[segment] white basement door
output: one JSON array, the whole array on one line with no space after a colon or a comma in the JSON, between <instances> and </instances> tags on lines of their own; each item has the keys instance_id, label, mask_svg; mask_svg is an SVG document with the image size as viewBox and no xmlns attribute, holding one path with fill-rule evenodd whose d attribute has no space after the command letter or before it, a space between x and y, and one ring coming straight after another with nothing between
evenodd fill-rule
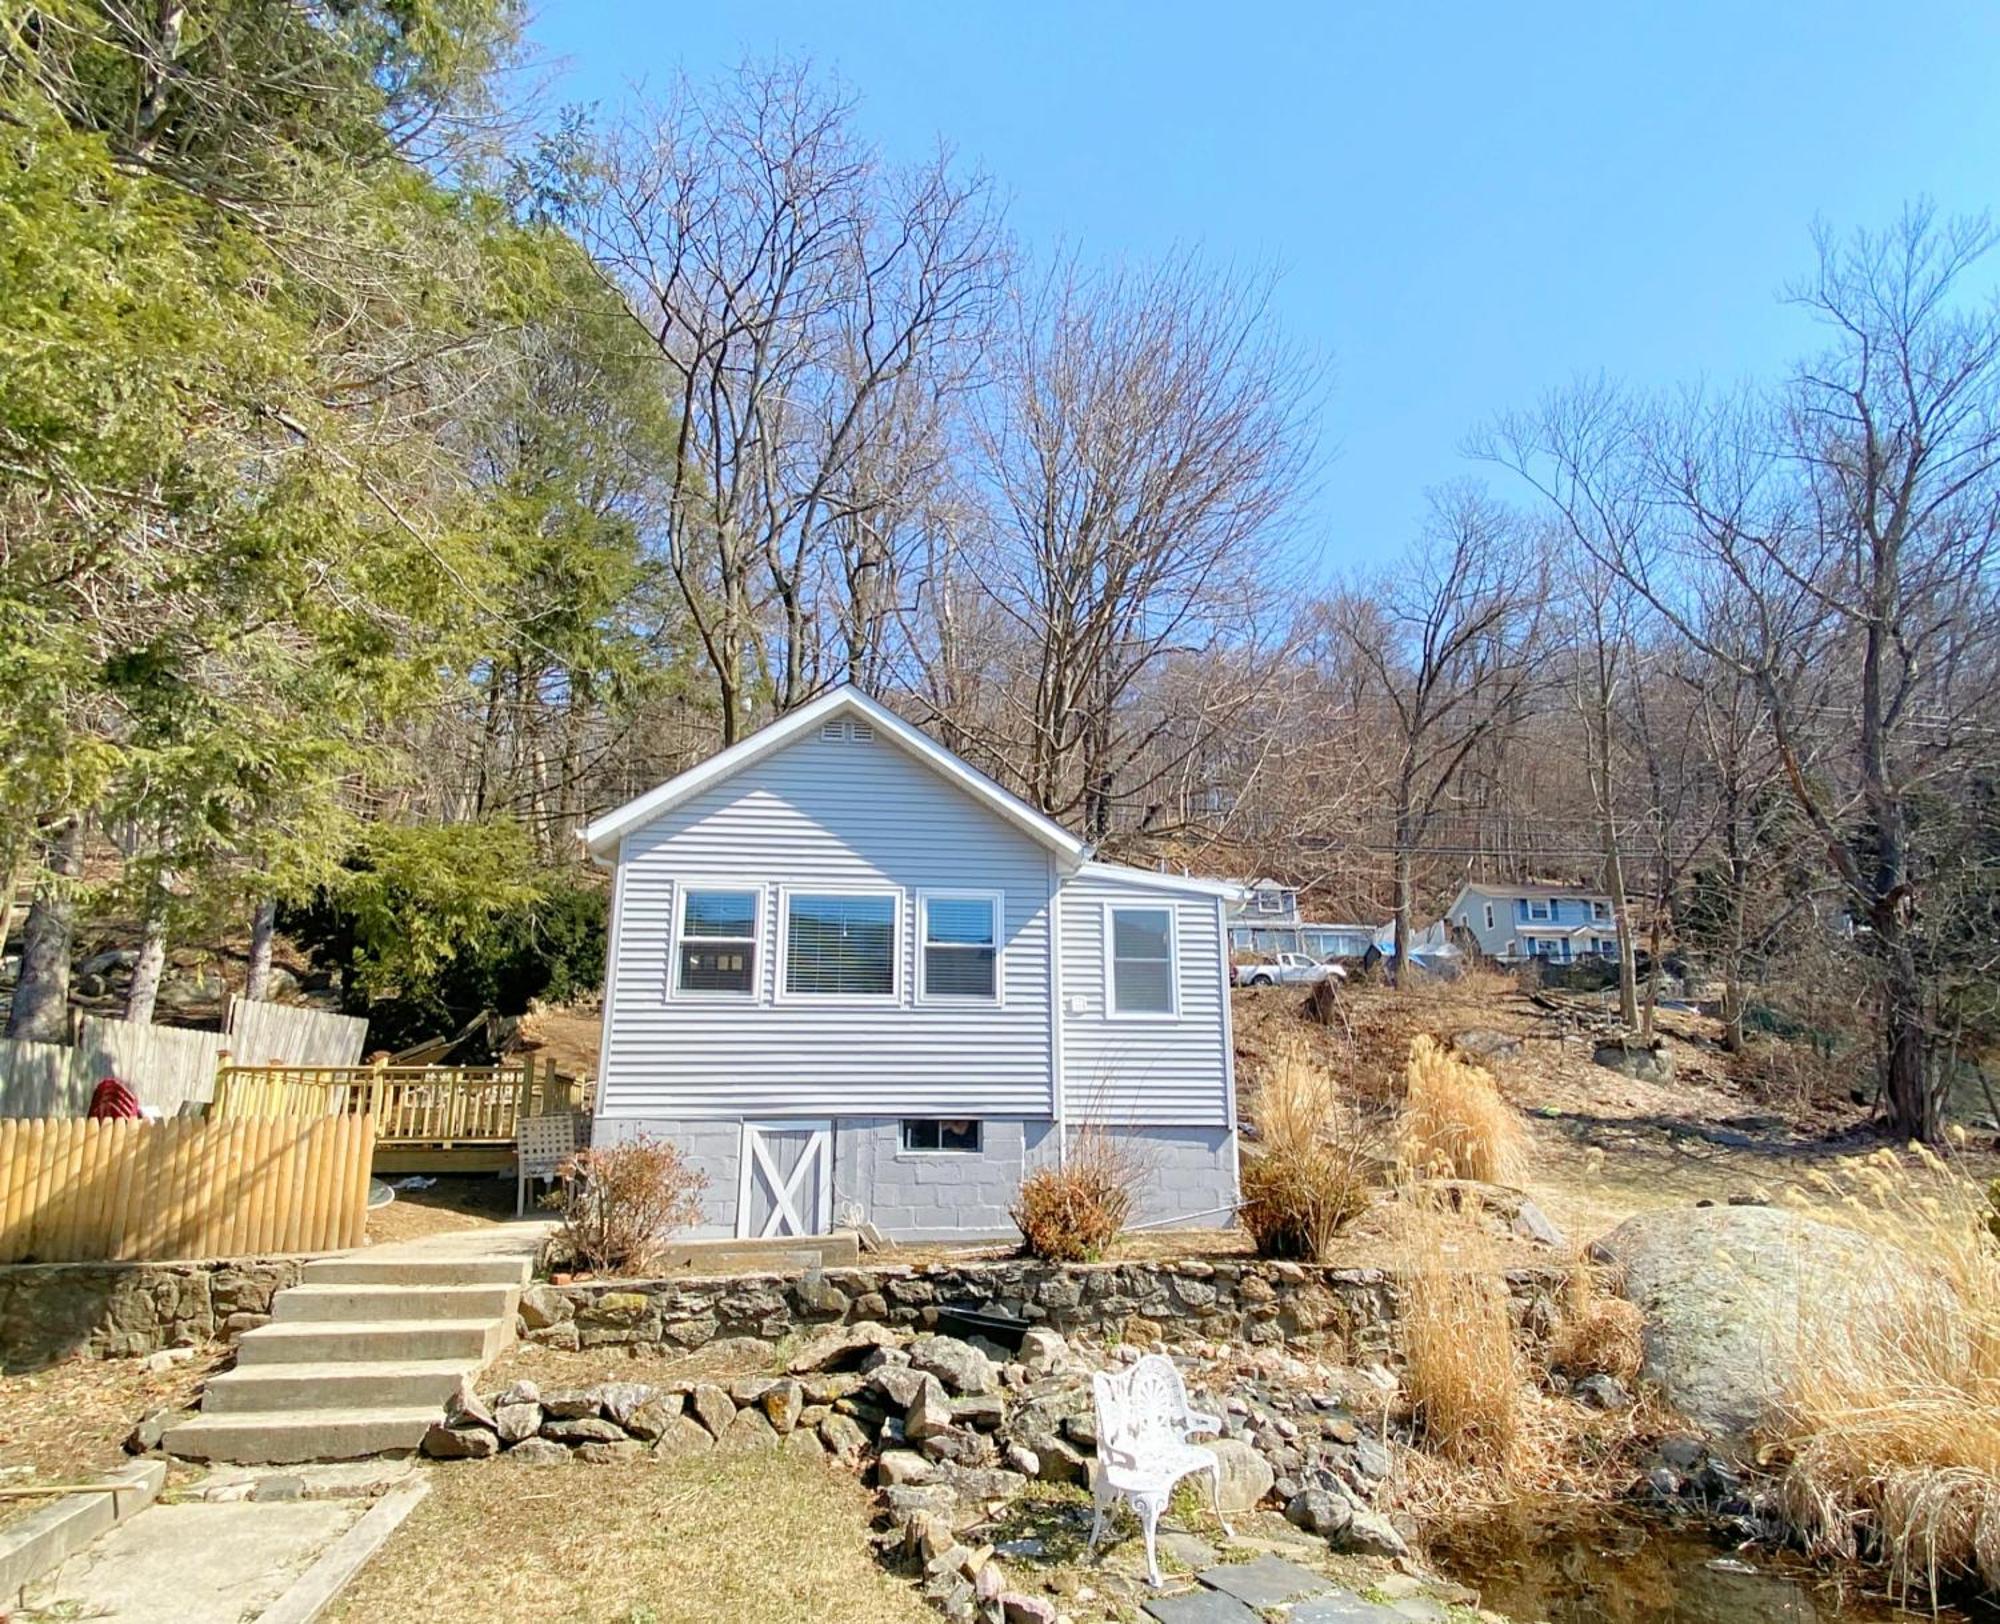
<instances>
[{"instance_id":1,"label":"white basement door","mask_svg":"<svg viewBox=\"0 0 2000 1624\"><path fill-rule=\"evenodd\" d=\"M825 1234L830 1229L832 1122L745 1122L742 1129L737 1230L738 1238Z\"/></svg>"}]
</instances>

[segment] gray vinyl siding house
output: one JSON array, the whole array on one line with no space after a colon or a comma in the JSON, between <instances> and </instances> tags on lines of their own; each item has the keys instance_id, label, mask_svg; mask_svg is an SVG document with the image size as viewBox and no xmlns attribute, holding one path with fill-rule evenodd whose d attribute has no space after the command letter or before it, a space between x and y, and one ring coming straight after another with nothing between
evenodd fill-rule
<instances>
[{"instance_id":1,"label":"gray vinyl siding house","mask_svg":"<svg viewBox=\"0 0 2000 1624\"><path fill-rule=\"evenodd\" d=\"M841 688L591 825L585 843L615 873L595 1132L598 1144L643 1132L670 1139L709 1177L703 1233L754 1236L811 1233L864 1218L898 1238L1010 1234L1008 1209L1027 1170L1060 1161L1080 1131L1098 1130L1123 1142L1143 1169L1137 1219L1227 1222L1238 1193L1224 911L1231 886L1095 862L1082 843L857 690Z\"/></svg>"}]
</instances>

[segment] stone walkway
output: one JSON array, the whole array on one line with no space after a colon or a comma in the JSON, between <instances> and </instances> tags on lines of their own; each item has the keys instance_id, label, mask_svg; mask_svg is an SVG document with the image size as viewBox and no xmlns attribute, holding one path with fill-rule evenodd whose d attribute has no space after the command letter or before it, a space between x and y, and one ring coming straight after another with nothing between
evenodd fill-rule
<instances>
[{"instance_id":1,"label":"stone walkway","mask_svg":"<svg viewBox=\"0 0 2000 1624\"><path fill-rule=\"evenodd\" d=\"M1266 1555L1245 1563L1212 1567L1197 1574L1195 1590L1146 1600L1142 1610L1159 1624L1263 1624L1282 1608L1290 1624L1409 1624L1413 1621L1442 1620L1448 1616L1444 1606L1431 1598L1414 1596L1390 1603L1372 1603L1334 1584L1322 1574L1279 1557Z\"/></svg>"},{"instance_id":2,"label":"stone walkway","mask_svg":"<svg viewBox=\"0 0 2000 1624\"><path fill-rule=\"evenodd\" d=\"M25 1616L88 1619L94 1624L245 1624L253 1619L285 1624L313 1616L310 1598L329 1586L328 1568L353 1570L343 1556L365 1558L407 1510L425 1486L408 1461L299 1467L284 1473L234 1470L212 1473L173 1500L150 1506L28 1588Z\"/></svg>"}]
</instances>

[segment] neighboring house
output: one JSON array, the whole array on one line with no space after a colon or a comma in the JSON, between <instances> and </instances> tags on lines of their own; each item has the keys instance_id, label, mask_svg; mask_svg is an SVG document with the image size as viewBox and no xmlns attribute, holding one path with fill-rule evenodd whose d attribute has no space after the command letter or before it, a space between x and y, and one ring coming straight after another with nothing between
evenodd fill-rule
<instances>
[{"instance_id":1,"label":"neighboring house","mask_svg":"<svg viewBox=\"0 0 2000 1624\"><path fill-rule=\"evenodd\" d=\"M1227 1222L1238 1194L1224 910L1236 887L1097 862L1082 842L857 690L840 688L590 825L583 839L614 875L597 1108L597 1144L644 1132L670 1138L709 1179L703 1233L751 1236L819 1232L860 1217L899 1237L1003 1234L1024 1173L1060 1161L1081 1130L1102 1130L1144 1168L1134 1218Z\"/></svg>"},{"instance_id":2,"label":"neighboring house","mask_svg":"<svg viewBox=\"0 0 2000 1624\"><path fill-rule=\"evenodd\" d=\"M1617 956L1617 922L1610 897L1585 887L1528 882L1514 885L1466 883L1445 913L1448 922L1469 932L1487 956L1509 964L1537 957L1565 963L1591 957Z\"/></svg>"},{"instance_id":3,"label":"neighboring house","mask_svg":"<svg viewBox=\"0 0 2000 1624\"><path fill-rule=\"evenodd\" d=\"M1373 934L1372 927L1356 924L1326 924L1300 920L1297 890L1267 877L1246 883L1241 900L1231 905L1228 914L1231 950L1272 956L1284 952L1305 952L1320 958L1360 958L1365 954Z\"/></svg>"}]
</instances>

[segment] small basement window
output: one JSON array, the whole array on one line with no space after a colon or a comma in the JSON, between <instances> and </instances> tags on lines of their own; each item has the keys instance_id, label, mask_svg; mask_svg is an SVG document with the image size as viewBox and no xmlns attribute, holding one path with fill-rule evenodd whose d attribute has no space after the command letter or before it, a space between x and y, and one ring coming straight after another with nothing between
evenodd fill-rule
<instances>
[{"instance_id":1,"label":"small basement window","mask_svg":"<svg viewBox=\"0 0 2000 1624\"><path fill-rule=\"evenodd\" d=\"M755 992L757 920L760 899L757 890L689 889L683 890L677 965L677 992L750 996Z\"/></svg>"},{"instance_id":2,"label":"small basement window","mask_svg":"<svg viewBox=\"0 0 2000 1624\"><path fill-rule=\"evenodd\" d=\"M905 1152L934 1153L979 1153L982 1147L982 1125L978 1120L960 1119L906 1119L901 1122L901 1150Z\"/></svg>"}]
</instances>

